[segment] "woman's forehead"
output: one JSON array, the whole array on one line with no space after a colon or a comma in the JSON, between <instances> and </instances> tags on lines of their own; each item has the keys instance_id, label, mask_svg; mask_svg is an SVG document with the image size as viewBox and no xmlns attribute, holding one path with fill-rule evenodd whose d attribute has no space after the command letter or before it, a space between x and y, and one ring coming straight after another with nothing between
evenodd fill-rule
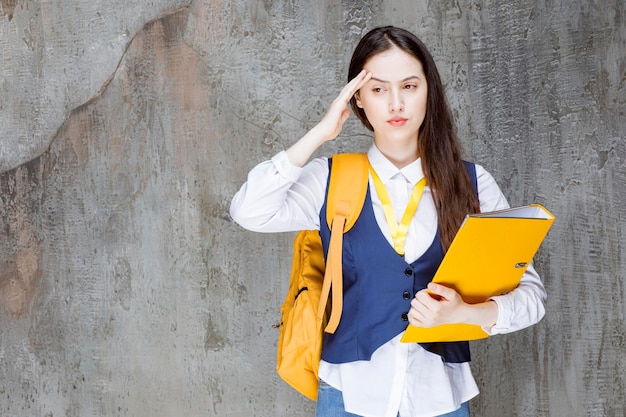
<instances>
[{"instance_id":1,"label":"woman's forehead","mask_svg":"<svg viewBox=\"0 0 626 417\"><path fill-rule=\"evenodd\" d=\"M421 62L414 56L396 47L393 47L370 57L362 67L371 73L374 80L386 82L403 80L414 77L423 78L424 74Z\"/></svg>"}]
</instances>

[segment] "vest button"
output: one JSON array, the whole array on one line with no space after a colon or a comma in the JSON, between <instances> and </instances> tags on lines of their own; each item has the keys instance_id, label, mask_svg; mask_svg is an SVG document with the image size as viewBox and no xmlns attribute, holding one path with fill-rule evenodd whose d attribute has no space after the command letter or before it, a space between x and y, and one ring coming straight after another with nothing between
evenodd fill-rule
<instances>
[{"instance_id":1,"label":"vest button","mask_svg":"<svg viewBox=\"0 0 626 417\"><path fill-rule=\"evenodd\" d=\"M413 270L410 268L406 268L404 272L407 277L411 277L413 274Z\"/></svg>"},{"instance_id":2,"label":"vest button","mask_svg":"<svg viewBox=\"0 0 626 417\"><path fill-rule=\"evenodd\" d=\"M408 313L404 312L405 313L402 313L401 317L403 321L408 321Z\"/></svg>"},{"instance_id":3,"label":"vest button","mask_svg":"<svg viewBox=\"0 0 626 417\"><path fill-rule=\"evenodd\" d=\"M403 293L403 299L407 300L410 299L411 294L409 293L411 292L406 291L404 292Z\"/></svg>"}]
</instances>

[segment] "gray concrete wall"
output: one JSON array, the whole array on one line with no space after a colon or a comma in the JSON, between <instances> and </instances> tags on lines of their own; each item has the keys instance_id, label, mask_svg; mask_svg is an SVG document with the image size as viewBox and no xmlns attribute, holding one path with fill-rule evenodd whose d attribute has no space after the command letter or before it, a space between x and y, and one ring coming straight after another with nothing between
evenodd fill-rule
<instances>
[{"instance_id":1,"label":"gray concrete wall","mask_svg":"<svg viewBox=\"0 0 626 417\"><path fill-rule=\"evenodd\" d=\"M2 0L0 4L0 287L0 416L312 416L313 404L288 388L274 373L275 329L290 267L291 234L259 235L239 229L227 216L228 202L251 167L292 143L319 119L344 82L349 55L362 33L388 22L414 31L431 47L439 66L468 156L492 171L512 204L543 203L558 217L536 260L549 294L547 316L537 327L473 343L473 369L483 394L471 403L475 416L626 416L625 234L626 196L626 31L624 1L369 1L307 1L213 0L133 2ZM353 118L338 141L324 147L322 153L365 149L371 139Z\"/></svg>"}]
</instances>

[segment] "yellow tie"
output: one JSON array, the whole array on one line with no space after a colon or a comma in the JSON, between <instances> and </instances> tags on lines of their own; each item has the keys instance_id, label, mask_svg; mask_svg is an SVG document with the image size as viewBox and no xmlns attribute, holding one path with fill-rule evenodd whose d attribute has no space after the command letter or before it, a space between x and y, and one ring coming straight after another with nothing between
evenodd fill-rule
<instances>
[{"instance_id":1,"label":"yellow tie","mask_svg":"<svg viewBox=\"0 0 626 417\"><path fill-rule=\"evenodd\" d=\"M399 255L404 256L404 248L409 225L414 215L426 185L426 178L422 178L415 186L412 193L409 201L406 207L400 223L397 222L391 200L385 187L377 173L370 164L370 172L372 176L377 193L382 204L385 217L389 227L394 244L394 249Z\"/></svg>"}]
</instances>

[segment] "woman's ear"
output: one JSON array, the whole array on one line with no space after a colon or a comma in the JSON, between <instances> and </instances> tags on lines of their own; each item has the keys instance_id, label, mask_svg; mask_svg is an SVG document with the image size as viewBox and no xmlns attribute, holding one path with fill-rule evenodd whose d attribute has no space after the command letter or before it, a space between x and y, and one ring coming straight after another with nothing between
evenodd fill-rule
<instances>
[{"instance_id":1,"label":"woman's ear","mask_svg":"<svg viewBox=\"0 0 626 417\"><path fill-rule=\"evenodd\" d=\"M356 104L358 108L363 108L360 97L360 90L356 92L354 96L356 100Z\"/></svg>"}]
</instances>

